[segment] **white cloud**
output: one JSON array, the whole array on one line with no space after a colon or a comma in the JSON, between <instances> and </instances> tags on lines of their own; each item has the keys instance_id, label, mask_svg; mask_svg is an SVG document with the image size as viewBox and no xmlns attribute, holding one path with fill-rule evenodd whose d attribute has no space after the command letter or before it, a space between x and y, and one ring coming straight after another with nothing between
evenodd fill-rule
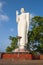
<instances>
[{"instance_id":1,"label":"white cloud","mask_svg":"<svg viewBox=\"0 0 43 65\"><path fill-rule=\"evenodd\" d=\"M6 15L1 14L0 17L0 21L8 21L9 19L10 18Z\"/></svg>"},{"instance_id":2,"label":"white cloud","mask_svg":"<svg viewBox=\"0 0 43 65\"><path fill-rule=\"evenodd\" d=\"M30 15L30 19L32 19L35 15L31 13Z\"/></svg>"},{"instance_id":3,"label":"white cloud","mask_svg":"<svg viewBox=\"0 0 43 65\"><path fill-rule=\"evenodd\" d=\"M0 11L2 11L3 4L4 3L0 2Z\"/></svg>"},{"instance_id":4,"label":"white cloud","mask_svg":"<svg viewBox=\"0 0 43 65\"><path fill-rule=\"evenodd\" d=\"M12 32L15 30L12 28L9 30Z\"/></svg>"},{"instance_id":5,"label":"white cloud","mask_svg":"<svg viewBox=\"0 0 43 65\"><path fill-rule=\"evenodd\" d=\"M9 19L10 18L6 15L5 14L3 10L3 7L6 2L2 1L4 2L0 2L0 21L8 21Z\"/></svg>"},{"instance_id":6,"label":"white cloud","mask_svg":"<svg viewBox=\"0 0 43 65\"><path fill-rule=\"evenodd\" d=\"M3 5L0 1L0 7L1 9Z\"/></svg>"},{"instance_id":7,"label":"white cloud","mask_svg":"<svg viewBox=\"0 0 43 65\"><path fill-rule=\"evenodd\" d=\"M3 6L6 2L2 1L4 2L0 2L0 10L2 10Z\"/></svg>"},{"instance_id":8,"label":"white cloud","mask_svg":"<svg viewBox=\"0 0 43 65\"><path fill-rule=\"evenodd\" d=\"M35 15L36 14L30 13L30 25L32 21L31 20Z\"/></svg>"}]
</instances>

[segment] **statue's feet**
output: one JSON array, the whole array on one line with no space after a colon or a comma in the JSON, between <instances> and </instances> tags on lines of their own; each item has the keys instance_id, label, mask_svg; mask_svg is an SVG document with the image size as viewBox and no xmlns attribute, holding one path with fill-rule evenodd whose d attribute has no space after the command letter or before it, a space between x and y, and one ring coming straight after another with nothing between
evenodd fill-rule
<instances>
[{"instance_id":1,"label":"statue's feet","mask_svg":"<svg viewBox=\"0 0 43 65\"><path fill-rule=\"evenodd\" d=\"M18 49L13 50L13 52L27 52L29 51L24 49L20 49L16 48Z\"/></svg>"}]
</instances>

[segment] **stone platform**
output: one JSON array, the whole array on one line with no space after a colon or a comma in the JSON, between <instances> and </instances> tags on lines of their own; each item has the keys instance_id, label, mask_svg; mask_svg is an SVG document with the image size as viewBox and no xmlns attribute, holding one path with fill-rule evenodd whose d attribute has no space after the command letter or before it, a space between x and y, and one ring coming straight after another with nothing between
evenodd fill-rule
<instances>
[{"instance_id":1,"label":"stone platform","mask_svg":"<svg viewBox=\"0 0 43 65\"><path fill-rule=\"evenodd\" d=\"M1 57L3 58L1 59L24 59L22 60L27 59L32 60L32 54L30 54L27 52L16 52L12 53L3 53Z\"/></svg>"},{"instance_id":2,"label":"stone platform","mask_svg":"<svg viewBox=\"0 0 43 65\"><path fill-rule=\"evenodd\" d=\"M31 54L30 54L27 52L18 52L8 53L2 52L4 53L0 53L0 59L9 59L22 60L43 60L43 55L35 55L35 56Z\"/></svg>"}]
</instances>

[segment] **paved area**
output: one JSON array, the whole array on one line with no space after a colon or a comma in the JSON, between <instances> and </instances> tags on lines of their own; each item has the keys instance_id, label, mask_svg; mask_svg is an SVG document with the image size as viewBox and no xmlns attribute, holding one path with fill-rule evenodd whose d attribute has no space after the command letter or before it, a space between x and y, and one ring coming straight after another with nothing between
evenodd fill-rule
<instances>
[{"instance_id":1,"label":"paved area","mask_svg":"<svg viewBox=\"0 0 43 65\"><path fill-rule=\"evenodd\" d=\"M0 65L43 65L43 60L16 60L12 59L8 60L9 59L5 60L7 59L0 59Z\"/></svg>"}]
</instances>

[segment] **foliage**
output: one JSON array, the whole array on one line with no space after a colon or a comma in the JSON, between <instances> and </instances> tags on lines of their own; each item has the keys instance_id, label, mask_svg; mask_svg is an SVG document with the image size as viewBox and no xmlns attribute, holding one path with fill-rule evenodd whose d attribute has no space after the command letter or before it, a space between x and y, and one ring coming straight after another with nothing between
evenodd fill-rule
<instances>
[{"instance_id":1,"label":"foliage","mask_svg":"<svg viewBox=\"0 0 43 65\"><path fill-rule=\"evenodd\" d=\"M17 38L15 37L10 36L9 38L11 41L11 46L9 46L6 48L6 52L12 52L12 49L13 51L16 47L17 49Z\"/></svg>"},{"instance_id":2,"label":"foliage","mask_svg":"<svg viewBox=\"0 0 43 65\"><path fill-rule=\"evenodd\" d=\"M43 44L39 44L37 47L37 51L41 53L42 55L43 53Z\"/></svg>"},{"instance_id":3,"label":"foliage","mask_svg":"<svg viewBox=\"0 0 43 65\"><path fill-rule=\"evenodd\" d=\"M30 50L33 49L31 50L36 50L37 49L39 51L43 51L43 17L38 16L34 16L36 17L32 18L31 26L33 27L31 29L28 33L28 47L29 45L28 49L30 46Z\"/></svg>"}]
</instances>

